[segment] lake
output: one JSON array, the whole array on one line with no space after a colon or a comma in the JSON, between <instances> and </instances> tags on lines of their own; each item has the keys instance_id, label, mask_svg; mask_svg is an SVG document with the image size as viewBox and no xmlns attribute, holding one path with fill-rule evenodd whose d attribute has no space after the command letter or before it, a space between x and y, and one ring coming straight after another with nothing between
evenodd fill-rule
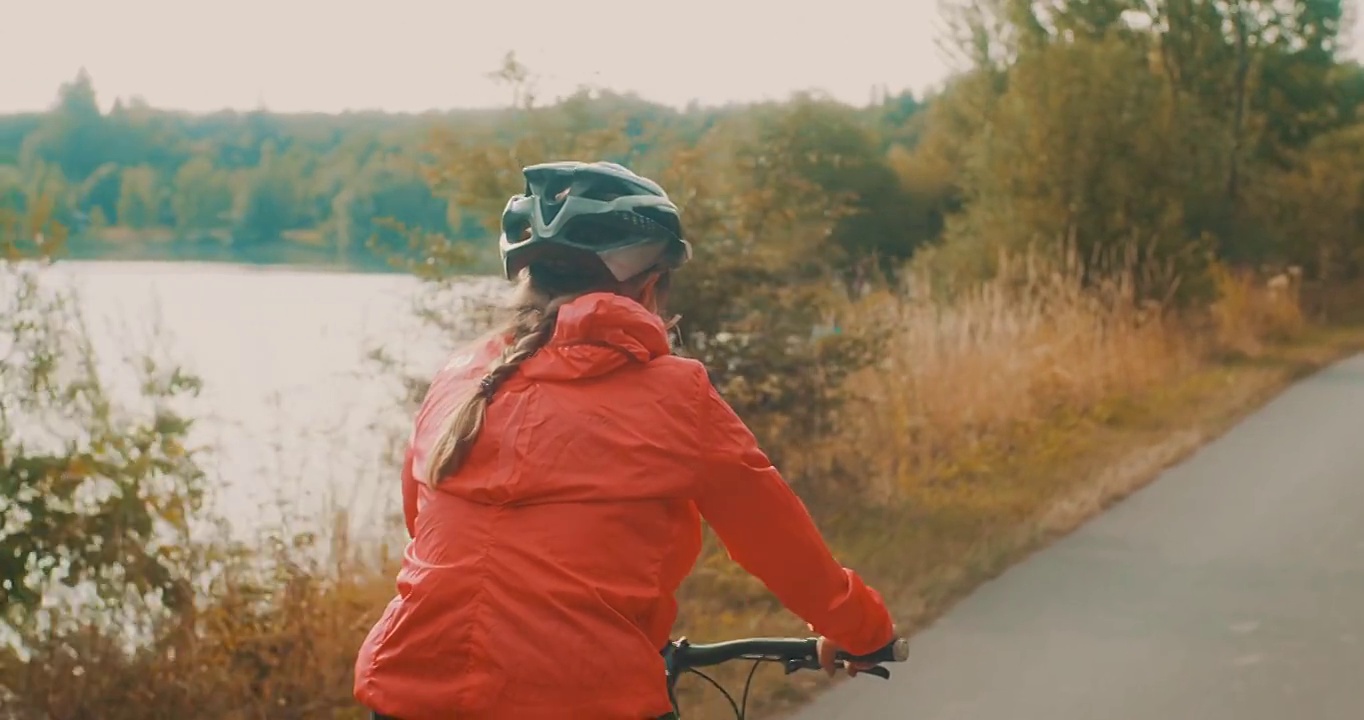
<instances>
[{"instance_id":1,"label":"lake","mask_svg":"<svg viewBox=\"0 0 1364 720\"><path fill-rule=\"evenodd\" d=\"M195 440L213 446L209 471L214 480L214 507L241 533L289 516L326 524L333 508L346 509L360 529L392 528L399 494L393 449L408 433L410 419L397 373L383 370L368 354L379 346L408 369L425 376L437 369L457 341L422 323L413 311L415 300L458 301L407 275L332 272L224 264L62 261L45 271L50 280L69 284L79 295L102 368L116 377L130 353L153 347L203 379L204 390L194 405ZM496 296L500 282L491 279L462 282L454 296Z\"/></svg>"}]
</instances>

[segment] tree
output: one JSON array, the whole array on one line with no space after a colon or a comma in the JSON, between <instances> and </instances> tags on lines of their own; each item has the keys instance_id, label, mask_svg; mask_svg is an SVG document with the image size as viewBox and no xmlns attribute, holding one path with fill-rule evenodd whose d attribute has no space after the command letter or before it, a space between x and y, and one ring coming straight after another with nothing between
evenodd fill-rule
<instances>
[{"instance_id":1,"label":"tree","mask_svg":"<svg viewBox=\"0 0 1364 720\"><path fill-rule=\"evenodd\" d=\"M113 149L108 140L104 120L101 115L91 76L82 68L76 78L61 87L56 107L35 133L34 147L39 157L46 161L56 163L67 177L77 181L82 180L107 160Z\"/></svg>"},{"instance_id":2,"label":"tree","mask_svg":"<svg viewBox=\"0 0 1364 720\"><path fill-rule=\"evenodd\" d=\"M155 171L149 167L141 166L124 169L121 174L119 199L117 210L117 223L131 228L146 228L155 225L158 219L160 210L160 195Z\"/></svg>"},{"instance_id":3,"label":"tree","mask_svg":"<svg viewBox=\"0 0 1364 720\"><path fill-rule=\"evenodd\" d=\"M361 175L353 179L337 197L334 212L344 248L370 242L381 254L405 256L409 254L408 233L440 233L448 227L448 202L434 194L415 163L396 156L379 159L367 167Z\"/></svg>"},{"instance_id":4,"label":"tree","mask_svg":"<svg viewBox=\"0 0 1364 720\"><path fill-rule=\"evenodd\" d=\"M925 205L918 203L905 191L880 146L879 138L854 109L836 103L806 97L798 98L761 125L756 141L762 161L756 167L763 183L777 182L788 173L809 183L809 192L801 200L840 215L831 231L828 246L818 254L850 280L875 268L893 275L918 246L931 239L931 222Z\"/></svg>"},{"instance_id":5,"label":"tree","mask_svg":"<svg viewBox=\"0 0 1364 720\"><path fill-rule=\"evenodd\" d=\"M292 156L279 157L272 143L267 142L262 152L261 165L245 174L234 203L234 236L248 243L261 243L279 240L283 232L299 225L303 209L300 199L301 174Z\"/></svg>"},{"instance_id":6,"label":"tree","mask_svg":"<svg viewBox=\"0 0 1364 720\"><path fill-rule=\"evenodd\" d=\"M25 190L24 178L18 168L0 165L0 210L8 211L12 213L20 213L26 210L27 203L27 196Z\"/></svg>"},{"instance_id":7,"label":"tree","mask_svg":"<svg viewBox=\"0 0 1364 720\"><path fill-rule=\"evenodd\" d=\"M107 220L117 218L122 180L121 170L116 164L106 163L98 168L82 182L77 191L76 203L80 211L91 214L98 210Z\"/></svg>"},{"instance_id":8,"label":"tree","mask_svg":"<svg viewBox=\"0 0 1364 720\"><path fill-rule=\"evenodd\" d=\"M204 156L197 156L183 165L176 174L172 186L171 206L177 229L183 232L208 230L226 226L233 201L233 194L226 174L213 167L212 161Z\"/></svg>"},{"instance_id":9,"label":"tree","mask_svg":"<svg viewBox=\"0 0 1364 720\"><path fill-rule=\"evenodd\" d=\"M1293 169L1282 176L1266 193L1261 218L1293 231L1276 250L1279 257L1303 267L1314 277L1335 282L1354 281L1364 276L1364 161L1364 126L1357 125L1318 137L1302 152L1296 156Z\"/></svg>"}]
</instances>

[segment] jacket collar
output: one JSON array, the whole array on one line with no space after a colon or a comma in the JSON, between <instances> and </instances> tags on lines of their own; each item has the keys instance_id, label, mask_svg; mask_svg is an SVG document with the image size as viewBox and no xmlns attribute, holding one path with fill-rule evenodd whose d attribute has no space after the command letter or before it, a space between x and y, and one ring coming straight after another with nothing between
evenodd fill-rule
<instances>
[{"instance_id":1,"label":"jacket collar","mask_svg":"<svg viewBox=\"0 0 1364 720\"><path fill-rule=\"evenodd\" d=\"M584 295L560 307L554 334L546 347L524 363L521 370L527 378L564 380L600 376L631 362L643 363L671 353L666 327L658 316L630 298L605 292Z\"/></svg>"}]
</instances>

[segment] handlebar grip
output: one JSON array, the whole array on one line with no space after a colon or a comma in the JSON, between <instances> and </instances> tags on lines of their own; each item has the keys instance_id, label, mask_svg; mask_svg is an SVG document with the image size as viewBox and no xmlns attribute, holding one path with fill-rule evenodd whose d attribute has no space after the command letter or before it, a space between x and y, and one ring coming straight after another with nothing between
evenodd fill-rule
<instances>
[{"instance_id":1,"label":"handlebar grip","mask_svg":"<svg viewBox=\"0 0 1364 720\"><path fill-rule=\"evenodd\" d=\"M837 653L837 659L849 662L869 663L876 664L890 662L904 662L908 657L908 638L899 637L894 639L884 647L870 654L857 656L842 652Z\"/></svg>"}]
</instances>

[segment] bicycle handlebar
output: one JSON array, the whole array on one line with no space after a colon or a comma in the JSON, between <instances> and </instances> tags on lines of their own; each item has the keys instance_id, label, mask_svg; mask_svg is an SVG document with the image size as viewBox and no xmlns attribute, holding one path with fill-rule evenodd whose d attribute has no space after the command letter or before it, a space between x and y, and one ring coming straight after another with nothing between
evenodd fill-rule
<instances>
[{"instance_id":1,"label":"bicycle handlebar","mask_svg":"<svg viewBox=\"0 0 1364 720\"><path fill-rule=\"evenodd\" d=\"M679 674L687 669L715 665L733 660L743 659L783 663L788 674L804 669L819 670L818 638L753 638L709 644L694 645L682 638L670 644L668 662L672 674ZM876 666L861 672L889 679L889 669L879 667L880 663L905 661L908 656L908 639L896 638L874 653L859 656L840 651L836 656L836 667L842 667L848 663L865 663Z\"/></svg>"}]
</instances>

